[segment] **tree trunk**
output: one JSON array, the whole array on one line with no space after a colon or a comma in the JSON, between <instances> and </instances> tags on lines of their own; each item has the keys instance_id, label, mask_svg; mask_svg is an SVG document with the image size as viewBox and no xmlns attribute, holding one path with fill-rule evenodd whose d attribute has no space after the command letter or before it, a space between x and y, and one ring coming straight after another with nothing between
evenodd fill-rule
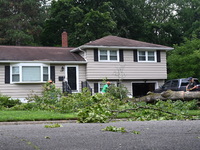
<instances>
[{"instance_id":1,"label":"tree trunk","mask_svg":"<svg viewBox=\"0 0 200 150\"><path fill-rule=\"evenodd\" d=\"M148 102L153 102L157 100L180 100L187 101L195 99L200 99L200 91L187 92L181 91L175 91L167 90L169 91L165 91L161 93L149 93L148 95L138 98L133 99L133 101L137 101L137 102L141 101Z\"/></svg>"}]
</instances>

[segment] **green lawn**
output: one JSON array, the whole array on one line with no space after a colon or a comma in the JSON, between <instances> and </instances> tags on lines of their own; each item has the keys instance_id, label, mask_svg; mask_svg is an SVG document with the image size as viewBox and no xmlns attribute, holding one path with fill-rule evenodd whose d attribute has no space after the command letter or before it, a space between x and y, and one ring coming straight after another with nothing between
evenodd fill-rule
<instances>
[{"instance_id":1,"label":"green lawn","mask_svg":"<svg viewBox=\"0 0 200 150\"><path fill-rule=\"evenodd\" d=\"M189 110L188 113L189 115L200 116L200 109L198 110Z\"/></svg>"},{"instance_id":2,"label":"green lawn","mask_svg":"<svg viewBox=\"0 0 200 150\"><path fill-rule=\"evenodd\" d=\"M0 122L13 121L33 121L50 120L64 120L75 119L77 118L77 114L73 113L69 113L65 114L52 112L48 111L0 111ZM188 114L194 116L199 116L199 120L200 118L200 110L189 110ZM131 118L131 115L128 113L122 113L118 115L117 118Z\"/></svg>"},{"instance_id":3,"label":"green lawn","mask_svg":"<svg viewBox=\"0 0 200 150\"><path fill-rule=\"evenodd\" d=\"M188 115L195 116L197 116L200 120L200 110L188 110ZM131 114L129 113L122 113L118 114L117 118L131 118ZM138 115L139 115L139 114L138 113Z\"/></svg>"},{"instance_id":4,"label":"green lawn","mask_svg":"<svg viewBox=\"0 0 200 150\"><path fill-rule=\"evenodd\" d=\"M0 122L11 121L31 121L48 120L61 120L72 119L76 119L77 117L77 115L72 113L64 114L58 113L47 111L0 111Z\"/></svg>"}]
</instances>

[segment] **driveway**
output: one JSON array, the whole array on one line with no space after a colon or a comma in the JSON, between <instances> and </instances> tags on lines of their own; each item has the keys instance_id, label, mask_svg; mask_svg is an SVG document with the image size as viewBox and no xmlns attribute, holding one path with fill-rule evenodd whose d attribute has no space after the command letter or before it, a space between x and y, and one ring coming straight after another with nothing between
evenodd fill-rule
<instances>
[{"instance_id":1,"label":"driveway","mask_svg":"<svg viewBox=\"0 0 200 150\"><path fill-rule=\"evenodd\" d=\"M64 127L54 128L46 128L43 126L50 123L36 124L24 124L16 125L8 124L10 125L0 124L0 149L3 150L200 150L200 120L195 120L193 121L127 121L115 122L100 124L102 123L90 123L86 124L72 123L59 123ZM106 127L109 126L123 127L129 132L125 133L104 131L101 130ZM136 131L141 134L135 134L131 131Z\"/></svg>"}]
</instances>

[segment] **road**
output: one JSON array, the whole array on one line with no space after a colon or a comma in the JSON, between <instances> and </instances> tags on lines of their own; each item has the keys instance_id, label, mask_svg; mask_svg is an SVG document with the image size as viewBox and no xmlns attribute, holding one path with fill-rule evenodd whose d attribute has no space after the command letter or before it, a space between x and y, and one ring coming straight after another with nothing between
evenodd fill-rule
<instances>
[{"instance_id":1,"label":"road","mask_svg":"<svg viewBox=\"0 0 200 150\"><path fill-rule=\"evenodd\" d=\"M90 123L86 124L72 123L58 123L64 127L54 128L45 128L44 125L50 125L49 123L37 124L28 124L12 125L0 124L0 150L200 150L200 120L195 120L193 121L129 121L131 122L125 121L106 123ZM104 131L101 130L108 126L124 127L127 131L127 133ZM136 131L141 134L135 134L131 131Z\"/></svg>"}]
</instances>

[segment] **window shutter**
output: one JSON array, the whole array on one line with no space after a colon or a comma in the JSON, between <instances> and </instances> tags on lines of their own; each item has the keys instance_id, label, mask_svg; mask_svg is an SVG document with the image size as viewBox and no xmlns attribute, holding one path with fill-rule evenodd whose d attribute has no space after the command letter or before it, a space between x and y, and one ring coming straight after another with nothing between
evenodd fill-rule
<instances>
[{"instance_id":1,"label":"window shutter","mask_svg":"<svg viewBox=\"0 0 200 150\"><path fill-rule=\"evenodd\" d=\"M134 62L138 62L137 54L137 50L133 50L133 56Z\"/></svg>"},{"instance_id":2,"label":"window shutter","mask_svg":"<svg viewBox=\"0 0 200 150\"><path fill-rule=\"evenodd\" d=\"M10 82L10 66L5 66L5 84L9 84Z\"/></svg>"},{"instance_id":3,"label":"window shutter","mask_svg":"<svg viewBox=\"0 0 200 150\"><path fill-rule=\"evenodd\" d=\"M94 61L98 61L98 49L94 49Z\"/></svg>"},{"instance_id":4,"label":"window shutter","mask_svg":"<svg viewBox=\"0 0 200 150\"><path fill-rule=\"evenodd\" d=\"M124 61L123 50L119 50L119 54L120 62L123 62Z\"/></svg>"},{"instance_id":5,"label":"window shutter","mask_svg":"<svg viewBox=\"0 0 200 150\"><path fill-rule=\"evenodd\" d=\"M161 62L161 57L160 50L157 50L157 62Z\"/></svg>"},{"instance_id":6,"label":"window shutter","mask_svg":"<svg viewBox=\"0 0 200 150\"><path fill-rule=\"evenodd\" d=\"M50 66L50 78L55 84L55 66Z\"/></svg>"},{"instance_id":7,"label":"window shutter","mask_svg":"<svg viewBox=\"0 0 200 150\"><path fill-rule=\"evenodd\" d=\"M94 83L94 93L98 93L98 83Z\"/></svg>"}]
</instances>

